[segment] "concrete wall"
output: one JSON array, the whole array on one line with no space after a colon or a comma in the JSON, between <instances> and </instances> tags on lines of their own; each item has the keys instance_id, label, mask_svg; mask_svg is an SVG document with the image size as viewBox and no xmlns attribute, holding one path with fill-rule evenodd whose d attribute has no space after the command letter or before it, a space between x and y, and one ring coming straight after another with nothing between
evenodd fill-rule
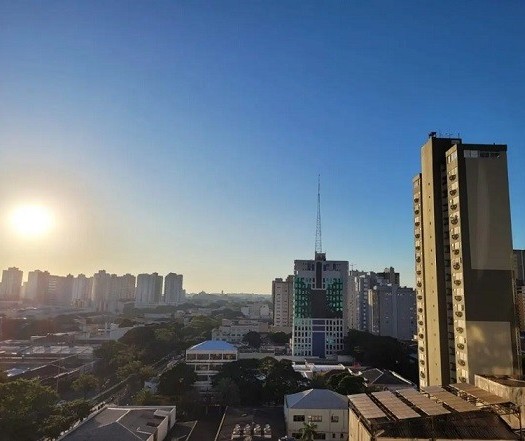
<instances>
[{"instance_id":1,"label":"concrete wall","mask_svg":"<svg viewBox=\"0 0 525 441\"><path fill-rule=\"evenodd\" d=\"M312 421L312 423L317 425L317 433L326 433L326 440L335 439L344 441L348 440L348 409L289 409L285 407L284 412L285 410L286 431L288 436L292 436L293 433L299 433L304 426L304 423L309 423L309 416L320 416L323 421ZM294 421L294 415L304 416L304 421ZM333 417L338 417L338 422L332 422ZM339 437L343 433L343 438ZM335 438L331 435L335 434Z\"/></svg>"}]
</instances>

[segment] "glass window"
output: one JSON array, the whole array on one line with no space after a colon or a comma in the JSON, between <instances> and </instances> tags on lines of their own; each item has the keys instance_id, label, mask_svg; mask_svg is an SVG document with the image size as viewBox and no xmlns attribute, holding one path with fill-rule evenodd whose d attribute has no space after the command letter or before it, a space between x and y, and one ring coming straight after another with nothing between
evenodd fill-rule
<instances>
[{"instance_id":1,"label":"glass window","mask_svg":"<svg viewBox=\"0 0 525 441\"><path fill-rule=\"evenodd\" d=\"M303 415L294 415L293 417L293 421L296 422L304 422L305 420L305 416Z\"/></svg>"}]
</instances>

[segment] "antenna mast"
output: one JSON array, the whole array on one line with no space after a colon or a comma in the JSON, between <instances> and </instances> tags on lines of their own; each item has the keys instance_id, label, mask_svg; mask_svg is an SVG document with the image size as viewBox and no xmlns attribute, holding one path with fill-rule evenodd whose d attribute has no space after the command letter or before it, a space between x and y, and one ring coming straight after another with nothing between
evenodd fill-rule
<instances>
[{"instance_id":1,"label":"antenna mast","mask_svg":"<svg viewBox=\"0 0 525 441\"><path fill-rule=\"evenodd\" d=\"M318 185L317 208L317 219L316 228L315 249L315 253L322 253L322 245L321 222L321 217L320 194L320 175L318 175Z\"/></svg>"}]
</instances>

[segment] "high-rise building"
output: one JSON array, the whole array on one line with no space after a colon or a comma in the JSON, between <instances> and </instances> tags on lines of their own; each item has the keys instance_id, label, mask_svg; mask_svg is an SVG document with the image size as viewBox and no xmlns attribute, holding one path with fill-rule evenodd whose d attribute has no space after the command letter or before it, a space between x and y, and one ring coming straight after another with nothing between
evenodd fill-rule
<instances>
[{"instance_id":1,"label":"high-rise building","mask_svg":"<svg viewBox=\"0 0 525 441\"><path fill-rule=\"evenodd\" d=\"M93 281L93 277L87 277L83 274L79 274L73 281L72 294L72 305L79 307L88 307L91 303L91 297Z\"/></svg>"},{"instance_id":2,"label":"high-rise building","mask_svg":"<svg viewBox=\"0 0 525 441\"><path fill-rule=\"evenodd\" d=\"M164 281L164 303L171 305L178 305L184 303L185 299L185 294L183 288L183 274L170 273L165 276Z\"/></svg>"},{"instance_id":3,"label":"high-rise building","mask_svg":"<svg viewBox=\"0 0 525 441\"><path fill-rule=\"evenodd\" d=\"M161 302L162 287L163 277L155 273L150 274L139 274L137 277L137 282L135 300L135 306L139 307L148 306L152 306L160 304Z\"/></svg>"},{"instance_id":4,"label":"high-rise building","mask_svg":"<svg viewBox=\"0 0 525 441\"><path fill-rule=\"evenodd\" d=\"M514 277L516 282L516 286L525 286L525 250L513 250L513 267Z\"/></svg>"},{"instance_id":5,"label":"high-rise building","mask_svg":"<svg viewBox=\"0 0 525 441\"><path fill-rule=\"evenodd\" d=\"M293 284L294 276L290 275L284 280L281 278L276 278L272 283L273 320L274 327L281 328L282 331L287 332L291 332L293 321L293 312L292 308L293 302Z\"/></svg>"},{"instance_id":6,"label":"high-rise building","mask_svg":"<svg viewBox=\"0 0 525 441\"><path fill-rule=\"evenodd\" d=\"M389 284L377 285L369 290L368 296L369 306L368 310L369 318L368 322L369 324L368 332L378 335L391 337L402 340L412 340L416 331L416 309L415 292L412 288L402 287L396 284L387 283Z\"/></svg>"},{"instance_id":7,"label":"high-rise building","mask_svg":"<svg viewBox=\"0 0 525 441\"><path fill-rule=\"evenodd\" d=\"M519 341L515 310L512 274L512 246L506 146L463 144L461 139L437 138L432 132L429 139L422 148L422 172L413 179L414 221L418 326L419 372L421 386L446 384L457 381L474 383L474 374L509 375L520 373Z\"/></svg>"},{"instance_id":8,"label":"high-rise building","mask_svg":"<svg viewBox=\"0 0 525 441\"><path fill-rule=\"evenodd\" d=\"M2 280L0 286L0 299L7 300L19 300L21 291L23 272L16 267L12 267L2 271Z\"/></svg>"},{"instance_id":9,"label":"high-rise building","mask_svg":"<svg viewBox=\"0 0 525 441\"><path fill-rule=\"evenodd\" d=\"M98 311L108 311L108 302L110 294L111 282L111 275L104 270L101 270L95 274L94 274L93 278L91 296L91 301L94 308Z\"/></svg>"},{"instance_id":10,"label":"high-rise building","mask_svg":"<svg viewBox=\"0 0 525 441\"><path fill-rule=\"evenodd\" d=\"M50 274L46 271L35 270L28 273L28 279L24 296L24 301L42 304L46 303L49 281Z\"/></svg>"},{"instance_id":11,"label":"high-rise building","mask_svg":"<svg viewBox=\"0 0 525 441\"><path fill-rule=\"evenodd\" d=\"M74 277L70 274L66 276L49 275L48 280L48 289L45 303L49 304L62 305L69 305L72 301L72 297Z\"/></svg>"},{"instance_id":12,"label":"high-rise building","mask_svg":"<svg viewBox=\"0 0 525 441\"><path fill-rule=\"evenodd\" d=\"M292 352L294 356L310 356L324 358L335 357L343 348L343 340L348 328L347 306L347 298L349 267L348 261L327 261L325 253L316 252L314 260L296 260L294 267L293 327L292 334Z\"/></svg>"}]
</instances>

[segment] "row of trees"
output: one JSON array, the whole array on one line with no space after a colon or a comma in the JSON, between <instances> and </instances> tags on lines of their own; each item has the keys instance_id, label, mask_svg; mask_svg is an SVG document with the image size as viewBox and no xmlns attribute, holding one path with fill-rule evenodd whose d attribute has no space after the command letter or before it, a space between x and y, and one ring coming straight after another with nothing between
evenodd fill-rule
<instances>
[{"instance_id":1,"label":"row of trees","mask_svg":"<svg viewBox=\"0 0 525 441\"><path fill-rule=\"evenodd\" d=\"M91 405L88 401L82 400L71 401L62 405L58 404L59 396L49 387L41 385L38 380L25 380L21 379L0 384L0 427L1 439L5 441L32 441L44 437L55 438L70 427L77 421L86 417L90 412Z\"/></svg>"}]
</instances>

